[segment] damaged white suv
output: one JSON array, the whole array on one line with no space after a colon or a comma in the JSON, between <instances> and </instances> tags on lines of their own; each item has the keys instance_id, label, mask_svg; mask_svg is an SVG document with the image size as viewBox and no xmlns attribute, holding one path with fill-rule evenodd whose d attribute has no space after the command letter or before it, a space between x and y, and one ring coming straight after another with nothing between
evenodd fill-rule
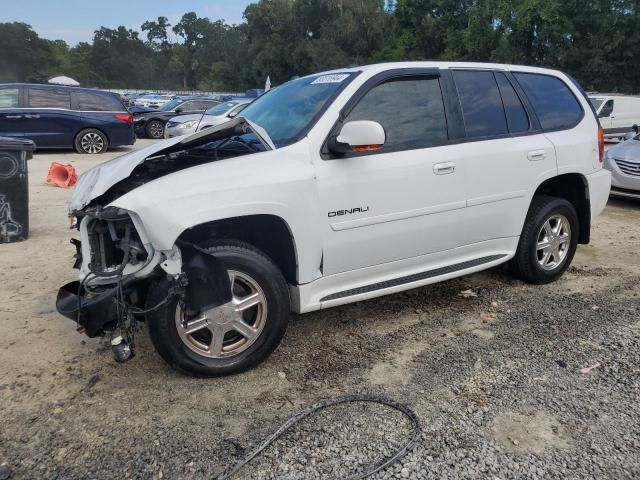
<instances>
[{"instance_id":1,"label":"damaged white suv","mask_svg":"<svg viewBox=\"0 0 640 480\"><path fill-rule=\"evenodd\" d=\"M316 74L288 82L259 97L231 121L196 134L163 141L103 164L82 175L69 205L82 237L77 241L79 280L61 288L56 307L90 336L110 334L117 360L130 358L132 336L139 320L147 320L152 341L162 357L180 371L201 375L221 375L240 371L261 362L276 348L285 332L290 311L307 312L388 294L460 276L509 262L517 275L530 283L555 281L570 264L578 243L588 243L591 223L607 203L611 175L603 168L603 133L583 91L568 75L552 70L519 66L466 63L417 62L374 65Z\"/></svg>"}]
</instances>

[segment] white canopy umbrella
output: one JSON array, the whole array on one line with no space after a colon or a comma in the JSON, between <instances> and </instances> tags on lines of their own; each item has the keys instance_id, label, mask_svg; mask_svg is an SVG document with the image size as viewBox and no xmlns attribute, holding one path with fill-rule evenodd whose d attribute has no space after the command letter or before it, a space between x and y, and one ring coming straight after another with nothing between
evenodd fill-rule
<instances>
[{"instance_id":1,"label":"white canopy umbrella","mask_svg":"<svg viewBox=\"0 0 640 480\"><path fill-rule=\"evenodd\" d=\"M48 83L69 86L78 86L81 84L80 83L73 79L69 77L65 76L57 76L48 80Z\"/></svg>"}]
</instances>

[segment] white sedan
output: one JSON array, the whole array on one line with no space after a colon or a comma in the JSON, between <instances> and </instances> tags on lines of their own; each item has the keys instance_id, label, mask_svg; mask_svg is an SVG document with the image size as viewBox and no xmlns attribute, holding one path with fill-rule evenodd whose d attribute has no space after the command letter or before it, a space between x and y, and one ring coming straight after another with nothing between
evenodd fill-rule
<instances>
[{"instance_id":1,"label":"white sedan","mask_svg":"<svg viewBox=\"0 0 640 480\"><path fill-rule=\"evenodd\" d=\"M253 100L251 99L236 99L221 103L209 109L203 114L193 114L176 116L166 123L165 128L165 138L170 138L187 134L194 133L203 129L217 125L229 120L237 115Z\"/></svg>"}]
</instances>

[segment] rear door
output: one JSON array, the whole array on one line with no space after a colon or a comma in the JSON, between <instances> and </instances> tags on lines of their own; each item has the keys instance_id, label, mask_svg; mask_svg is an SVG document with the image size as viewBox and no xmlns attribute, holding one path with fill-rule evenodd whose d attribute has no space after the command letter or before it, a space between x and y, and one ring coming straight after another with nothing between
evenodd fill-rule
<instances>
[{"instance_id":1,"label":"rear door","mask_svg":"<svg viewBox=\"0 0 640 480\"><path fill-rule=\"evenodd\" d=\"M22 137L24 129L24 111L20 106L20 97L22 88L18 86L13 85L0 87L0 136L15 137Z\"/></svg>"},{"instance_id":2,"label":"rear door","mask_svg":"<svg viewBox=\"0 0 640 480\"><path fill-rule=\"evenodd\" d=\"M553 144L544 136L540 126L527 103L523 93L509 74L500 71L454 70L452 74L460 98L466 134L464 149L469 174L467 190L468 222L466 234L469 244L520 235L532 193L542 181L557 174L556 158Z\"/></svg>"},{"instance_id":3,"label":"rear door","mask_svg":"<svg viewBox=\"0 0 640 480\"><path fill-rule=\"evenodd\" d=\"M71 92L67 89L30 86L26 89L26 107L24 136L35 141L37 147L72 147L76 131L79 127L81 122L79 114L71 110Z\"/></svg>"}]
</instances>

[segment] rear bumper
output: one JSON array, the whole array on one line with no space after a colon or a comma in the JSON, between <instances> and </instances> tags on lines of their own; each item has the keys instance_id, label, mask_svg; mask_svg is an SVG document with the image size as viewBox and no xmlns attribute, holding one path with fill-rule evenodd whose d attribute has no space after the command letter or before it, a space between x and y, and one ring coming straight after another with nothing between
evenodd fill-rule
<instances>
[{"instance_id":1,"label":"rear bumper","mask_svg":"<svg viewBox=\"0 0 640 480\"><path fill-rule=\"evenodd\" d=\"M586 175L590 202L591 218L592 222L602 211L606 205L609 197L611 186L611 173L605 169L601 169L596 172Z\"/></svg>"}]
</instances>

